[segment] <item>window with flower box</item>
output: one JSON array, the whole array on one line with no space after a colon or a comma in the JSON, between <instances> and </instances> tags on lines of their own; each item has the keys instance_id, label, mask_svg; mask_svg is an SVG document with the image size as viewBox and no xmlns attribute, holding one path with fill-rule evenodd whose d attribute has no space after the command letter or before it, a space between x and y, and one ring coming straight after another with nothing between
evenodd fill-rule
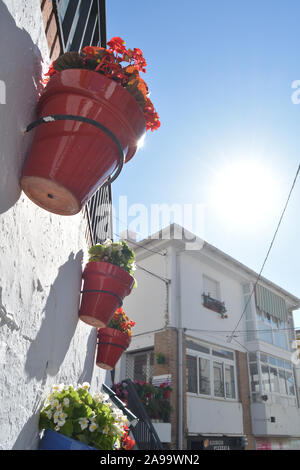
<instances>
[{"instance_id":1,"label":"window with flower box","mask_svg":"<svg viewBox=\"0 0 300 470\"><path fill-rule=\"evenodd\" d=\"M202 344L194 339L187 339L186 377L187 388L187 392L201 396L212 397L235 400L236 398L236 372L234 352L224 349Z\"/></svg>"}]
</instances>

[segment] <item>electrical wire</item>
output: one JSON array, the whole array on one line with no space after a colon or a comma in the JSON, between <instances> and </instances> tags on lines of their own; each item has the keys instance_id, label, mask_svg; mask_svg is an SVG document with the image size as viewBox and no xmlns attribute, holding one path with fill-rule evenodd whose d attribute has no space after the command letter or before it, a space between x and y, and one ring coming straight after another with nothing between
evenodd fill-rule
<instances>
[{"instance_id":1,"label":"electrical wire","mask_svg":"<svg viewBox=\"0 0 300 470\"><path fill-rule=\"evenodd\" d=\"M296 183L296 181L300 171L300 163L299 165L290 190L284 207L278 222L277 227L274 234L272 239L268 250L259 273L255 282L253 286L253 288L246 303L242 313L232 333L229 337L228 342L231 342L232 338L245 313L251 298L260 279L263 270L272 248L281 223L289 202L291 195Z\"/></svg>"}]
</instances>

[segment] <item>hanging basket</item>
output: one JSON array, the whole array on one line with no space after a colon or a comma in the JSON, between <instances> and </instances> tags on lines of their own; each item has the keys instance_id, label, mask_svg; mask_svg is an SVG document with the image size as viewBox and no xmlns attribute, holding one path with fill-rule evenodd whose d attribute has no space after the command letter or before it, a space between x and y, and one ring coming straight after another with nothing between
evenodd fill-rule
<instances>
[{"instance_id":1,"label":"hanging basket","mask_svg":"<svg viewBox=\"0 0 300 470\"><path fill-rule=\"evenodd\" d=\"M38 103L37 110L38 120L28 126L27 131L35 128L34 139L22 173L21 186L26 195L39 206L51 212L62 215L77 214L98 188L107 182L109 178L114 179L120 172L124 162L128 162L136 152L138 141L146 131L145 120L143 111L131 94L116 82L96 72L84 69L67 69L51 77Z\"/></svg>"},{"instance_id":2,"label":"hanging basket","mask_svg":"<svg viewBox=\"0 0 300 470\"><path fill-rule=\"evenodd\" d=\"M83 274L84 283L82 293L81 304L79 314L79 318L86 323L94 327L101 328L107 326L116 310L122 306L124 298L130 294L135 282L134 278L125 270L113 264L100 261L88 262L85 268Z\"/></svg>"},{"instance_id":3,"label":"hanging basket","mask_svg":"<svg viewBox=\"0 0 300 470\"><path fill-rule=\"evenodd\" d=\"M65 435L50 429L45 430L41 439L39 443L39 450L99 450L97 449Z\"/></svg>"},{"instance_id":4,"label":"hanging basket","mask_svg":"<svg viewBox=\"0 0 300 470\"><path fill-rule=\"evenodd\" d=\"M127 334L113 328L102 328L98 330L98 343L97 350L96 365L103 369L110 370L114 369L116 364L124 352L129 346L131 341L131 337Z\"/></svg>"}]
</instances>

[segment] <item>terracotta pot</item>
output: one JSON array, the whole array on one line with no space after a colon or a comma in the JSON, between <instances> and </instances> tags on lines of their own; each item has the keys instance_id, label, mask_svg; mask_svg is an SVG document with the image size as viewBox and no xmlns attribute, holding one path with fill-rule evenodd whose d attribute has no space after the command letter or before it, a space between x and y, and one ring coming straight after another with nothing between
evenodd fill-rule
<instances>
[{"instance_id":1,"label":"terracotta pot","mask_svg":"<svg viewBox=\"0 0 300 470\"><path fill-rule=\"evenodd\" d=\"M72 215L78 213L93 194L117 169L120 161L120 153L117 145L108 133L89 123L69 120L60 120L44 123L36 127L33 142L22 172L21 186L26 195L39 206L51 212L62 215ZM132 158L137 149L137 142L145 132L145 121L143 111L131 94L119 84L99 73L82 69L69 69L52 76L38 102L37 117L39 118L55 114L66 114L89 118L105 126L118 140L123 150L126 163Z\"/></svg>"},{"instance_id":2,"label":"terracotta pot","mask_svg":"<svg viewBox=\"0 0 300 470\"><path fill-rule=\"evenodd\" d=\"M111 328L102 328L98 330L98 345L97 350L96 365L104 369L109 370L113 369L123 353L129 346L131 341L131 337L127 334L115 329Z\"/></svg>"},{"instance_id":3,"label":"terracotta pot","mask_svg":"<svg viewBox=\"0 0 300 470\"><path fill-rule=\"evenodd\" d=\"M130 294L135 282L133 277L125 270L115 265L104 262L88 262L83 273L84 284L83 286L81 304L79 314L79 318L86 323L92 326L99 328L105 327L110 321L116 309L120 307L124 298Z\"/></svg>"}]
</instances>

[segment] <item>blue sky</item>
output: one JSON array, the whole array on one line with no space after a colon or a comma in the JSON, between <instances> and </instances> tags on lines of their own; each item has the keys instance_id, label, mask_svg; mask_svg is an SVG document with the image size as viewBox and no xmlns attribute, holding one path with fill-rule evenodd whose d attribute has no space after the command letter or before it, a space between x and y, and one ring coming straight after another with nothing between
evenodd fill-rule
<instances>
[{"instance_id":1,"label":"blue sky","mask_svg":"<svg viewBox=\"0 0 300 470\"><path fill-rule=\"evenodd\" d=\"M143 77L149 86L152 100L160 116L161 128L157 131L147 133L145 145L124 168L122 173L113 186L113 199L116 207L120 196L127 195L128 205L140 203L150 208L152 204L182 204L202 205L204 210L203 233L198 233L209 242L258 272L262 265L300 161L299 137L300 123L300 105L292 102L292 82L300 80L299 27L300 5L299 0L237 0L188 0L184 3L178 0L127 1L107 0L107 37L120 36L125 40L127 47L142 49L147 62L147 72ZM300 298L300 220L299 216L300 178L297 183L265 268L262 274ZM114 230L118 233L125 228L117 219ZM300 327L300 311L294 315L296 327Z\"/></svg>"}]
</instances>

